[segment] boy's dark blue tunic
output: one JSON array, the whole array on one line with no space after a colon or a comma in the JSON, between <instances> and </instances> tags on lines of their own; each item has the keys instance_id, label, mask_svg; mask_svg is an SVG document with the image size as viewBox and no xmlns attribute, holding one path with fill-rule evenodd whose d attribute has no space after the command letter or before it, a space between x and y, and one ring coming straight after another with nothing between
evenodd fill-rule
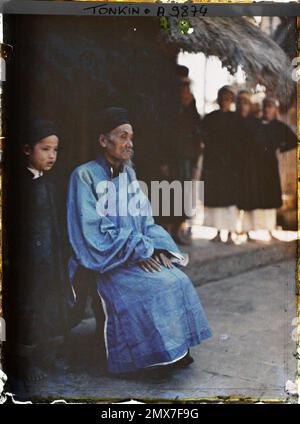
<instances>
[{"instance_id":1,"label":"boy's dark blue tunic","mask_svg":"<svg viewBox=\"0 0 300 424\"><path fill-rule=\"evenodd\" d=\"M65 327L65 297L64 292L65 276L63 254L63 215L59 213L58 206L57 189L51 177L47 173L35 179L32 172L25 168L17 176L13 203L15 208L13 212L14 220L11 242L12 255L11 260L12 276L10 288L13 306L12 337L15 343L23 345L35 345L41 343L54 336L63 335Z\"/></svg>"},{"instance_id":2,"label":"boy's dark blue tunic","mask_svg":"<svg viewBox=\"0 0 300 424\"><path fill-rule=\"evenodd\" d=\"M101 154L97 160L79 166L71 175L68 198L68 228L70 240L74 253L74 257L70 267L71 275L78 264L97 272L97 288L102 301L106 317L105 324L105 339L108 364L108 371L116 373L128 372L154 365L175 361L186 354L190 346L196 345L211 335L207 320L197 294L190 279L176 265L171 269L163 267L161 272L148 273L141 269L139 261L152 257L155 249L168 251L174 259L182 263L182 256L169 234L160 226L155 223L150 211L149 201L141 191L132 167L124 165L122 173L116 177L111 174L109 164ZM122 211L126 210L133 197L143 211L148 210L147 214L120 213L103 215L99 214L99 207L105 202L100 185L108 181L115 185L117 205L121 205ZM121 187L120 176L127 177L128 186L125 191Z\"/></svg>"}]
</instances>

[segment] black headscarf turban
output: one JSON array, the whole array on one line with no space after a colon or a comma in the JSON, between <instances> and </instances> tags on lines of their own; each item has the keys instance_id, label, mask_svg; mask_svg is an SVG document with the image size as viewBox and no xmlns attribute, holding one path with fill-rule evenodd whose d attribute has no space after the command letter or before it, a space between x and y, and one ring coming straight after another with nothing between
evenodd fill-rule
<instances>
[{"instance_id":1,"label":"black headscarf turban","mask_svg":"<svg viewBox=\"0 0 300 424\"><path fill-rule=\"evenodd\" d=\"M106 134L108 133L119 126L125 124L129 124L130 122L128 115L128 111L124 108L116 107L110 107L102 111L100 122L100 133L102 134Z\"/></svg>"},{"instance_id":2,"label":"black headscarf turban","mask_svg":"<svg viewBox=\"0 0 300 424\"><path fill-rule=\"evenodd\" d=\"M22 144L28 144L32 146L36 144L41 140L49 136L55 135L58 136L58 132L57 129L52 121L41 119L37 119L30 122L24 132L22 139Z\"/></svg>"}]
</instances>

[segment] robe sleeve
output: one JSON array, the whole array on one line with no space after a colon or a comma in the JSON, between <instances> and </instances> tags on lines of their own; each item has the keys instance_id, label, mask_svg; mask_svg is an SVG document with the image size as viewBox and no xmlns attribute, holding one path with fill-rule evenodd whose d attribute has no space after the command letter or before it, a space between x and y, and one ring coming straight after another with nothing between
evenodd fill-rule
<instances>
[{"instance_id":1,"label":"robe sleeve","mask_svg":"<svg viewBox=\"0 0 300 424\"><path fill-rule=\"evenodd\" d=\"M75 170L71 176L69 185L67 206L68 220L68 231L70 240L75 256L76 262L86 268L103 273L111 270L127 262L143 260L151 257L154 251L153 243L149 237L140 233L134 233L131 228L117 228L113 222L108 217L98 215L96 208L97 198L94 192L91 179L88 173Z\"/></svg>"},{"instance_id":2,"label":"robe sleeve","mask_svg":"<svg viewBox=\"0 0 300 424\"><path fill-rule=\"evenodd\" d=\"M289 126L283 123L281 124L280 139L280 144L279 146L280 152L285 152L293 149L296 148L297 144L297 137L295 133L293 132Z\"/></svg>"},{"instance_id":3,"label":"robe sleeve","mask_svg":"<svg viewBox=\"0 0 300 424\"><path fill-rule=\"evenodd\" d=\"M166 251L170 253L172 262L182 266L186 266L189 262L189 258L187 254L181 252L178 248L176 244L168 232L161 226L155 223L152 212L151 205L147 198L146 203L147 213L144 213L142 224L142 230L143 234L151 239L155 250L162 250Z\"/></svg>"}]
</instances>

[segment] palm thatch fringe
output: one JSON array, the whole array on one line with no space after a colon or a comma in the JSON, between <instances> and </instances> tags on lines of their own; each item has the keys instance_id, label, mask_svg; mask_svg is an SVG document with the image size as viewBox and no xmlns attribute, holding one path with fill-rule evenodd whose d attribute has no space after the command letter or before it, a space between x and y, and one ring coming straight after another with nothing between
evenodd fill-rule
<instances>
[{"instance_id":1,"label":"palm thatch fringe","mask_svg":"<svg viewBox=\"0 0 300 424\"><path fill-rule=\"evenodd\" d=\"M233 74L240 65L245 72L249 83L265 85L270 93L279 97L282 103L289 103L290 97L293 91L295 84L292 79L291 74L291 64L285 52L268 36L261 31L249 18L221 17L197 17L188 19L193 31L189 34L183 34L178 25L178 20L173 18L169 18L169 31L165 32L166 36L166 41L177 45L179 49L189 52L197 53L202 52L207 56L217 56L225 67Z\"/></svg>"}]
</instances>

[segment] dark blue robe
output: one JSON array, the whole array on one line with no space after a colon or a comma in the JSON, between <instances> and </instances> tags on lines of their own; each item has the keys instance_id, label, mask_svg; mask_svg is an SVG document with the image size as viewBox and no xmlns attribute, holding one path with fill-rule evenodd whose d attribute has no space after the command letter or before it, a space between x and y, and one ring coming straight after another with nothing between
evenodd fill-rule
<instances>
[{"instance_id":1,"label":"dark blue robe","mask_svg":"<svg viewBox=\"0 0 300 424\"><path fill-rule=\"evenodd\" d=\"M204 203L206 207L226 207L236 205L239 199L240 187L240 163L243 152L243 135L245 134L244 121L235 112L224 112L218 110L210 113L203 118L203 128L204 134L203 141L205 145L202 175L201 180L204 180Z\"/></svg>"},{"instance_id":2,"label":"dark blue robe","mask_svg":"<svg viewBox=\"0 0 300 424\"><path fill-rule=\"evenodd\" d=\"M207 320L196 292L190 279L177 266L184 263L184 257L169 234L160 226L155 224L148 199L141 191L132 167L124 165L123 171L118 177L112 177L109 165L103 156L99 156L97 160L79 166L71 175L68 197L68 229L70 241L75 255L70 263L71 281L78 263L84 267L98 272L97 287L106 316L104 334L109 371L114 373L129 372L153 365L175 361L185 354L190 347L196 345L211 335ZM101 211L101 207L108 203L100 184L110 181L115 185L117 198L122 208L126 208L135 196L141 212L135 216L118 211L105 216ZM138 262L152 256L155 249L171 252L175 265L173 269L163 268L161 272L147 273L140 266ZM131 194L126 194L120 186L120 178L125 176L131 188Z\"/></svg>"},{"instance_id":3,"label":"dark blue robe","mask_svg":"<svg viewBox=\"0 0 300 424\"><path fill-rule=\"evenodd\" d=\"M8 325L11 342L15 344L33 345L46 342L49 338L64 335L67 330L67 301L70 295L68 286L67 271L66 250L64 233L65 221L64 216L59 207L60 203L60 191L57 186L57 182L50 172L34 180L32 173L26 169L22 169L15 177L14 183L10 187L9 209L11 213L9 233L9 257L11 270L9 275L8 312Z\"/></svg>"},{"instance_id":4,"label":"dark blue robe","mask_svg":"<svg viewBox=\"0 0 300 424\"><path fill-rule=\"evenodd\" d=\"M276 209L282 207L282 193L278 159L277 154L289 151L297 147L297 136L286 124L276 119L268 123L255 118L245 118L246 132L240 135L243 142L244 155L242 157L240 171L240 198L237 206L241 209L248 211L259 209Z\"/></svg>"}]
</instances>

